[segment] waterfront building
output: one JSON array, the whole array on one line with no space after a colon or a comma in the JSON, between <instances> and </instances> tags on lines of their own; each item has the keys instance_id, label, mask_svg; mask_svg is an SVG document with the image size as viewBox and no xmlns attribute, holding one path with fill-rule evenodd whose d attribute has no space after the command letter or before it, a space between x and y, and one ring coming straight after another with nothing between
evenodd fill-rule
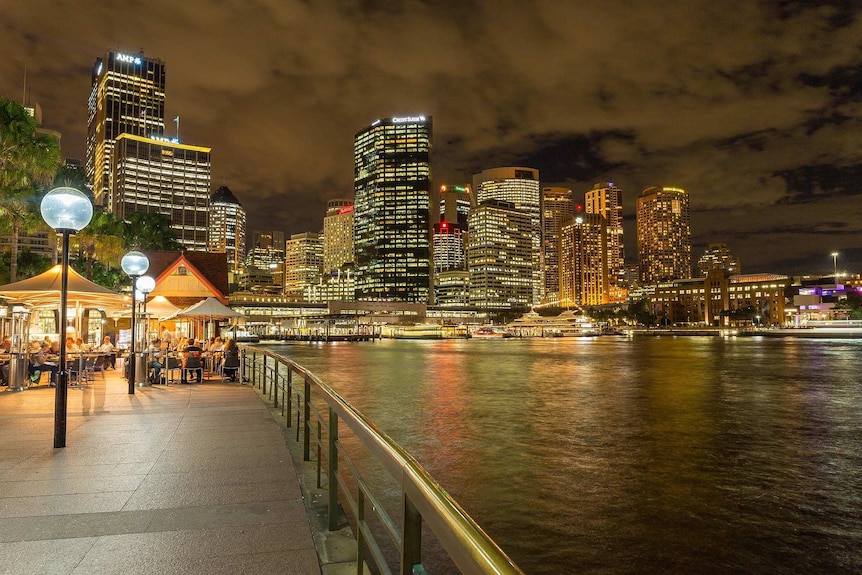
<instances>
[{"instance_id":1,"label":"waterfront building","mask_svg":"<svg viewBox=\"0 0 862 575\"><path fill-rule=\"evenodd\" d=\"M706 277L682 279L658 284L653 295L649 298L652 311L657 317L660 325L687 324L700 324L713 326L750 325L781 325L784 321L786 301L785 292L790 284L790 277L777 274L757 274L731 275L725 270L717 267L709 270Z\"/></svg>"},{"instance_id":2,"label":"waterfront building","mask_svg":"<svg viewBox=\"0 0 862 575\"><path fill-rule=\"evenodd\" d=\"M241 271L244 265L246 252L246 213L241 204L227 186L221 186L210 196L210 221L208 231L208 250L212 253L226 253L229 273L232 276L237 276ZM233 278L229 283L234 283Z\"/></svg>"},{"instance_id":3,"label":"waterfront building","mask_svg":"<svg viewBox=\"0 0 862 575\"><path fill-rule=\"evenodd\" d=\"M468 219L468 226L471 231L468 240L469 299L470 305L482 309L506 309L528 307L533 303L535 280L535 266L533 258L536 252L533 241L534 223L532 215L528 211L519 210L510 201L486 200L472 210Z\"/></svg>"},{"instance_id":4,"label":"waterfront building","mask_svg":"<svg viewBox=\"0 0 862 575\"><path fill-rule=\"evenodd\" d=\"M585 212L599 214L606 218L608 230L607 236L608 240L607 251L608 276L610 285L609 295L611 303L617 303L625 301L626 293L625 288L626 284L622 190L612 182L598 182L585 195Z\"/></svg>"},{"instance_id":5,"label":"waterfront building","mask_svg":"<svg viewBox=\"0 0 862 575\"><path fill-rule=\"evenodd\" d=\"M691 234L689 204L689 196L685 189L657 186L645 189L637 199L636 218L638 253L638 261L640 268L640 282L647 284L664 282L676 279L691 277Z\"/></svg>"},{"instance_id":6,"label":"waterfront building","mask_svg":"<svg viewBox=\"0 0 862 575\"><path fill-rule=\"evenodd\" d=\"M246 276L242 283L245 289L254 291L257 286L267 292L276 291L281 294L284 286L285 240L284 231L266 231L254 230L252 236L252 246L246 257ZM263 274L267 274L270 278L264 278Z\"/></svg>"},{"instance_id":7,"label":"waterfront building","mask_svg":"<svg viewBox=\"0 0 862 575\"><path fill-rule=\"evenodd\" d=\"M347 266L352 266L354 262L354 200L336 199L328 202L323 225L323 271L327 274Z\"/></svg>"},{"instance_id":8,"label":"waterfront building","mask_svg":"<svg viewBox=\"0 0 862 575\"><path fill-rule=\"evenodd\" d=\"M469 306L470 272L465 269L450 269L452 270L442 271L435 274L435 301L438 308L460 308Z\"/></svg>"},{"instance_id":9,"label":"waterfront building","mask_svg":"<svg viewBox=\"0 0 862 575\"><path fill-rule=\"evenodd\" d=\"M323 264L323 242L320 233L308 232L293 234L285 246L285 295L302 294L306 288L320 283Z\"/></svg>"},{"instance_id":10,"label":"waterfront building","mask_svg":"<svg viewBox=\"0 0 862 575\"><path fill-rule=\"evenodd\" d=\"M338 269L333 271L328 274L323 274L318 283L305 286L302 293L302 301L314 303L326 303L332 301L350 301L354 299L355 295L355 278L351 268L346 267L343 269Z\"/></svg>"},{"instance_id":11,"label":"waterfront building","mask_svg":"<svg viewBox=\"0 0 862 575\"><path fill-rule=\"evenodd\" d=\"M164 136L165 76L165 64L160 60L128 53L111 51L103 58L97 58L92 71L91 90L88 102L86 157L86 174L94 195L96 205L107 206L110 211L116 213L112 202L111 170L114 164L113 153L116 140L122 133L146 138Z\"/></svg>"},{"instance_id":12,"label":"waterfront building","mask_svg":"<svg viewBox=\"0 0 862 575\"><path fill-rule=\"evenodd\" d=\"M602 215L594 213L585 213L570 217L562 223L560 233L560 254L559 258L560 280L560 298L559 302L562 307L572 307L602 305L609 302L609 286L607 256L608 252L607 248L608 236L607 222Z\"/></svg>"},{"instance_id":13,"label":"waterfront building","mask_svg":"<svg viewBox=\"0 0 862 575\"><path fill-rule=\"evenodd\" d=\"M356 300L382 300L427 303L431 294L431 169L430 163L432 119L429 115L380 119L356 134L354 141L354 176L355 198L354 225L356 287Z\"/></svg>"},{"instance_id":14,"label":"waterfront building","mask_svg":"<svg viewBox=\"0 0 862 575\"><path fill-rule=\"evenodd\" d=\"M740 259L732 253L726 243L711 243L707 248L703 254L698 260L697 264L698 276L702 277L707 275L708 271L714 267L719 267L725 270L731 275L737 275L741 274L741 266Z\"/></svg>"},{"instance_id":15,"label":"waterfront building","mask_svg":"<svg viewBox=\"0 0 862 575\"><path fill-rule=\"evenodd\" d=\"M561 225L567 218L571 218L575 213L575 207L572 190L564 187L543 187L542 192L542 245L544 268L544 289L546 302L551 303L559 302L560 296L560 250L559 246Z\"/></svg>"},{"instance_id":16,"label":"waterfront building","mask_svg":"<svg viewBox=\"0 0 862 575\"><path fill-rule=\"evenodd\" d=\"M529 215L532 227L531 249L532 281L532 293L529 303L534 305L540 303L544 294L544 288L542 242L542 193L538 170L525 167L501 167L486 170L473 175L473 189L478 206L490 200L508 202L517 210Z\"/></svg>"},{"instance_id":17,"label":"waterfront building","mask_svg":"<svg viewBox=\"0 0 862 575\"><path fill-rule=\"evenodd\" d=\"M178 242L186 249L196 251L208 251L208 219L211 190L211 148L194 146L124 133L116 137L112 155L113 164L111 183L112 211L117 218L126 220L134 213L161 213L170 220Z\"/></svg>"}]
</instances>

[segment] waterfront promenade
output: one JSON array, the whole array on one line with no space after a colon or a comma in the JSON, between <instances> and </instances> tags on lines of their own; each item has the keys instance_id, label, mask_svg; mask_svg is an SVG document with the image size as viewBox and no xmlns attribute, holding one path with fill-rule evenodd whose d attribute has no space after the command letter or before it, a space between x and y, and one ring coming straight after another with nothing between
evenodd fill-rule
<instances>
[{"instance_id":1,"label":"waterfront promenade","mask_svg":"<svg viewBox=\"0 0 862 575\"><path fill-rule=\"evenodd\" d=\"M144 387L131 396L119 371L108 371L105 380L97 373L95 383L83 389L69 388L66 448L54 449L54 389L44 384L24 391L0 391L0 574L69 574L234 573L314 575L355 572L355 566L329 559L320 562L314 543L316 537L324 555L332 543L307 512L299 479L281 428L252 387L212 379L200 384Z\"/></svg>"}]
</instances>

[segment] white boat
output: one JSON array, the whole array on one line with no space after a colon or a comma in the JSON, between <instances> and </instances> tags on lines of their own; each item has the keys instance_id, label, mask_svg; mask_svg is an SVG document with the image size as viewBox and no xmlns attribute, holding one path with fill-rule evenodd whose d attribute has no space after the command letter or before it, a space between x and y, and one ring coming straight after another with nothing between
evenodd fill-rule
<instances>
[{"instance_id":1,"label":"white boat","mask_svg":"<svg viewBox=\"0 0 862 575\"><path fill-rule=\"evenodd\" d=\"M470 336L473 338L488 338L492 339L512 337L512 334L504 328L493 326L482 326L475 329L470 332Z\"/></svg>"},{"instance_id":2,"label":"white boat","mask_svg":"<svg viewBox=\"0 0 862 575\"><path fill-rule=\"evenodd\" d=\"M588 317L576 314L572 310L567 310L556 316L547 317L531 311L518 318L506 326L510 332L520 337L589 337L601 335L601 328Z\"/></svg>"}]
</instances>

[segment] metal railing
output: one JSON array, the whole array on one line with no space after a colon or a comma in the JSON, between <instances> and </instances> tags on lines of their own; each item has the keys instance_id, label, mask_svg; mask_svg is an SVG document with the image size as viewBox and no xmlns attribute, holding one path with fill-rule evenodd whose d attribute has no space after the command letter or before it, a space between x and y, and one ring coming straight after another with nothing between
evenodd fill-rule
<instances>
[{"instance_id":1,"label":"metal railing","mask_svg":"<svg viewBox=\"0 0 862 575\"><path fill-rule=\"evenodd\" d=\"M309 461L316 457L318 487L328 489L328 528L335 531L341 527L341 512L349 513L357 543L356 554L357 573L362 574L364 563L370 559L382 574L419 575L426 573L422 561L422 526L424 522L460 573L479 574L523 574L521 570L442 488L412 456L315 375L293 361L271 352L243 345L245 356L242 368L245 376L276 409L280 408L287 427L295 426L295 441L302 442L303 460ZM382 494L372 493L370 479L363 475L351 459L339 434L341 422L348 427L370 457L384 469L400 489L400 522L396 523L380 502ZM399 554L397 570L393 570L370 524L371 519L378 521Z\"/></svg>"}]
</instances>

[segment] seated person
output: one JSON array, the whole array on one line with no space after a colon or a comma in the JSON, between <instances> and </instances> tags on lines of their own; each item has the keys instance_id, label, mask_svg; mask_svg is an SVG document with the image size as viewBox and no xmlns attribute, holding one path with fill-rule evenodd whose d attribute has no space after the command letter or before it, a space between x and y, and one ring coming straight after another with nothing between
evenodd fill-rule
<instances>
[{"instance_id":1,"label":"seated person","mask_svg":"<svg viewBox=\"0 0 862 575\"><path fill-rule=\"evenodd\" d=\"M98 352L106 355L105 369L116 369L116 350L111 341L109 336L105 336L101 345L97 349Z\"/></svg>"},{"instance_id":2,"label":"seated person","mask_svg":"<svg viewBox=\"0 0 862 575\"><path fill-rule=\"evenodd\" d=\"M0 355L5 361L0 367L0 386L8 386L9 368L9 360L11 356L11 339L6 335L0 345Z\"/></svg>"},{"instance_id":3,"label":"seated person","mask_svg":"<svg viewBox=\"0 0 862 575\"><path fill-rule=\"evenodd\" d=\"M237 377L237 372L240 366L239 355L239 349L234 340L229 338L223 352L223 367L222 367L224 375L229 377L231 381L236 381Z\"/></svg>"},{"instance_id":4,"label":"seated person","mask_svg":"<svg viewBox=\"0 0 862 575\"><path fill-rule=\"evenodd\" d=\"M195 340L190 338L187 345L183 351L184 355L183 363L183 367L181 371L181 383L188 383L187 378L187 371L192 371L196 374L196 382L200 384L202 376L202 365L201 360L203 351L199 346L195 345Z\"/></svg>"},{"instance_id":5,"label":"seated person","mask_svg":"<svg viewBox=\"0 0 862 575\"><path fill-rule=\"evenodd\" d=\"M146 351L148 356L149 366L152 371L150 378L150 383L155 384L160 383L160 377L161 371L164 367L162 360L162 347L159 339L154 339L150 344Z\"/></svg>"},{"instance_id":6,"label":"seated person","mask_svg":"<svg viewBox=\"0 0 862 575\"><path fill-rule=\"evenodd\" d=\"M42 372L46 371L50 373L50 386L54 387L56 383L56 375L58 368L55 357L56 355L51 356L51 350L54 346L58 347L58 343L50 344L46 342L41 345L40 349L32 358L30 368L30 379L31 383L38 383L41 378Z\"/></svg>"}]
</instances>

